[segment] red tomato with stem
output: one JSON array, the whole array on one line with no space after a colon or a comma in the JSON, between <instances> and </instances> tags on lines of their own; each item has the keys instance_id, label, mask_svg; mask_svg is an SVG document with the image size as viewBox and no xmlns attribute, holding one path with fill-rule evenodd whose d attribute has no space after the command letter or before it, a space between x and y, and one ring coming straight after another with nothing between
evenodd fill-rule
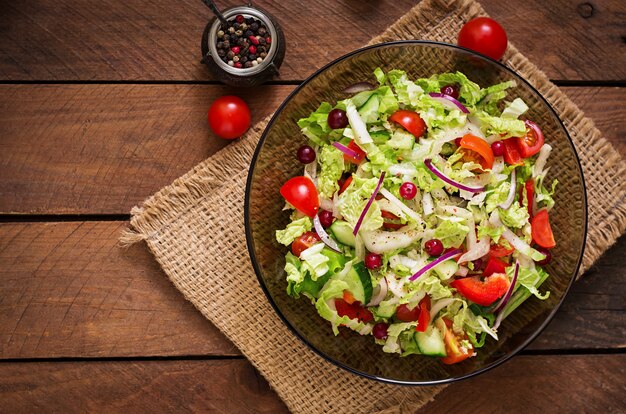
<instances>
[{"instance_id":1,"label":"red tomato with stem","mask_svg":"<svg viewBox=\"0 0 626 414\"><path fill-rule=\"evenodd\" d=\"M281 187L280 192L285 199L289 203L298 210L309 217L314 218L319 208L319 196L315 185L310 178L303 176L298 176L290 179Z\"/></svg>"},{"instance_id":2,"label":"red tomato with stem","mask_svg":"<svg viewBox=\"0 0 626 414\"><path fill-rule=\"evenodd\" d=\"M416 139L421 137L426 131L427 127L425 123L417 112L412 111L408 110L399 110L392 114L389 118L389 120L402 126L405 130L414 135Z\"/></svg>"},{"instance_id":3,"label":"red tomato with stem","mask_svg":"<svg viewBox=\"0 0 626 414\"><path fill-rule=\"evenodd\" d=\"M501 59L507 47L507 36L505 31L499 23L492 19L487 17L479 17L469 21L464 25L459 33L458 41L458 45L475 51L496 60Z\"/></svg>"},{"instance_id":4,"label":"red tomato with stem","mask_svg":"<svg viewBox=\"0 0 626 414\"><path fill-rule=\"evenodd\" d=\"M292 252L295 256L299 257L302 252L307 249L322 241L319 236L314 231L310 231L304 233L293 242L291 248Z\"/></svg>"},{"instance_id":5,"label":"red tomato with stem","mask_svg":"<svg viewBox=\"0 0 626 414\"><path fill-rule=\"evenodd\" d=\"M449 284L457 290L460 295L477 304L483 306L488 306L492 304L501 297L508 291L510 284L508 277L503 273L497 273L488 277L482 282L478 276L468 277L455 280Z\"/></svg>"},{"instance_id":6,"label":"red tomato with stem","mask_svg":"<svg viewBox=\"0 0 626 414\"><path fill-rule=\"evenodd\" d=\"M547 210L543 209L535 214L531 221L531 232L533 241L540 246L549 249L555 247L556 243L551 228L549 221L549 216Z\"/></svg>"},{"instance_id":7,"label":"red tomato with stem","mask_svg":"<svg viewBox=\"0 0 626 414\"><path fill-rule=\"evenodd\" d=\"M224 139L234 139L240 137L249 129L251 122L251 117L249 107L241 98L234 96L224 96L215 100L211 105L208 112L208 122L210 127L215 134Z\"/></svg>"}]
</instances>

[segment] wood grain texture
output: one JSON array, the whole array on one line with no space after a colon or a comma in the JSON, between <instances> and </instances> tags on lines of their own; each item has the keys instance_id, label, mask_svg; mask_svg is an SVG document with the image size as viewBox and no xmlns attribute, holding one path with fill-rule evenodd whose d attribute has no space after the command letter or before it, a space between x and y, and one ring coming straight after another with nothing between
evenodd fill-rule
<instances>
[{"instance_id":1,"label":"wood grain texture","mask_svg":"<svg viewBox=\"0 0 626 414\"><path fill-rule=\"evenodd\" d=\"M139 412L162 413L185 412L246 413L286 413L287 409L265 380L246 360L232 360L178 361L127 361L40 363L3 363L0 367L0 404L3 412L14 413L51 412L68 413L127 413Z\"/></svg>"},{"instance_id":2,"label":"wood grain texture","mask_svg":"<svg viewBox=\"0 0 626 414\"><path fill-rule=\"evenodd\" d=\"M0 349L0 358L105 357L208 355L238 355L238 350L211 324L200 315L167 280L142 244L124 251L116 246L118 236L126 222L69 222L65 223L0 223ZM624 348L626 335L624 288L626 272L619 258L626 256L626 238L622 238L585 279L574 286L561 311L542 335L532 344L531 349Z\"/></svg>"},{"instance_id":3,"label":"wood grain texture","mask_svg":"<svg viewBox=\"0 0 626 414\"><path fill-rule=\"evenodd\" d=\"M271 113L295 86L263 87L253 92L208 85L0 85L0 178L0 213L37 214L127 214L131 208L190 169L199 162L225 146L226 142L214 136L207 125L206 111L213 99L225 93L236 93L245 97L251 107L254 122ZM617 121L626 109L626 88L586 88L569 87L564 89L589 117L593 118L609 139L626 155L626 123Z\"/></svg>"},{"instance_id":4,"label":"wood grain texture","mask_svg":"<svg viewBox=\"0 0 626 414\"><path fill-rule=\"evenodd\" d=\"M57 357L144 356L161 355L236 355L239 351L183 297L172 285L144 246L138 245L124 251L115 245L121 231L128 224L123 222L81 222L71 223L0 224L0 358Z\"/></svg>"},{"instance_id":5,"label":"wood grain texture","mask_svg":"<svg viewBox=\"0 0 626 414\"><path fill-rule=\"evenodd\" d=\"M87 0L44 0L36 2L0 2L0 79L20 80L209 80L208 71L201 65L199 48L201 33L211 14L200 1L190 0L176 1L157 0L147 3L137 0L103 0L95 7ZM483 7L507 29L510 40L553 79L585 79L626 80L626 47L624 43L626 6L622 0L604 0L591 2L562 0L547 2L541 0L521 1L482 0ZM255 3L276 16L283 26L288 43L285 61L281 71L281 80L301 80L326 63L368 42L416 4L416 0L316 1L289 1L263 0ZM224 8L242 3L234 0L226 0L219 3Z\"/></svg>"},{"instance_id":6,"label":"wood grain texture","mask_svg":"<svg viewBox=\"0 0 626 414\"><path fill-rule=\"evenodd\" d=\"M244 360L223 361L122 361L50 363L46 362L2 363L0 371L0 402L7 413L26 413L38 411L71 413L86 412L124 413L131 412L205 412L280 413L287 412L286 408L261 376ZM588 356L526 356L518 357L491 371L474 378L451 385L418 413L434 414L456 412L500 413L555 412L618 413L626 406L626 356L622 355Z\"/></svg>"}]
</instances>

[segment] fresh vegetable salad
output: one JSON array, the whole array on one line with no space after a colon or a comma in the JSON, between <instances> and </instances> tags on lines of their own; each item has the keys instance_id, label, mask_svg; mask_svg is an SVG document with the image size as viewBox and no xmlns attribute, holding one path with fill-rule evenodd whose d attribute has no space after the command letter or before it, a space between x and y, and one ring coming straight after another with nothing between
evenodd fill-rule
<instances>
[{"instance_id":1,"label":"fresh vegetable salad","mask_svg":"<svg viewBox=\"0 0 626 414\"><path fill-rule=\"evenodd\" d=\"M304 165L303 174L287 181L280 190L292 221L275 235L278 242L290 247L285 266L288 295L307 298L337 334L340 326L364 335L372 335L384 352L406 355L417 354L439 357L444 364L454 364L474 355L489 336L497 341L500 322L531 295L544 300L550 294L539 289L549 274L541 267L552 259L549 250L556 245L549 223L556 180L548 185L544 179L549 169L545 166L551 150L537 124L523 117L528 108L521 98L506 95L515 85L514 80L482 88L461 73L445 73L412 80L400 69L385 73L378 68L374 73L379 85L357 84L350 88L353 96L335 103L323 102L315 112L297 122L310 144L298 149L297 157Z\"/></svg>"}]
</instances>

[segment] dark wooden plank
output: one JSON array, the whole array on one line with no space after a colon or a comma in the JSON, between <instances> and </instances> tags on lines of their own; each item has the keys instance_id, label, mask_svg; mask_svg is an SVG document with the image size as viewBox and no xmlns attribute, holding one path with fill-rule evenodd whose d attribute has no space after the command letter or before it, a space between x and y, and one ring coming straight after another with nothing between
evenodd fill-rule
<instances>
[{"instance_id":1,"label":"dark wooden plank","mask_svg":"<svg viewBox=\"0 0 626 414\"><path fill-rule=\"evenodd\" d=\"M200 63L200 35L211 14L200 1L188 0L175 2L156 0L149 3L139 1L105 0L95 7L88 1L48 1L35 2L0 2L0 78L16 80L202 80L210 78L208 72ZM590 2L559 0L546 3L541 0L503 2L498 0L482 0L485 10L504 25L511 40L532 60L540 64L550 77L556 79L603 79L622 80L626 78L626 56L623 37L626 5L618 0L606 0ZM417 3L413 0L339 2L331 0L313 1L294 0L288 1L265 0L256 3L276 16L284 27L288 43L287 54L281 73L281 79L303 79L324 64L364 44L391 24ZM222 7L242 4L234 0L220 1Z\"/></svg>"},{"instance_id":2,"label":"dark wooden plank","mask_svg":"<svg viewBox=\"0 0 626 414\"><path fill-rule=\"evenodd\" d=\"M417 412L419 413L449 413L453 412L482 413L571 413L578 412L593 413L622 412L626 406L626 356L622 355L594 356L550 356L534 357L526 356L518 357L489 372L466 381L462 381L447 388L430 403Z\"/></svg>"},{"instance_id":3,"label":"dark wooden plank","mask_svg":"<svg viewBox=\"0 0 626 414\"><path fill-rule=\"evenodd\" d=\"M4 85L0 87L0 165L0 212L71 214L129 213L130 208L187 171L196 164L225 146L228 142L213 135L207 123L207 110L215 97L234 92L248 100L255 123L270 114L293 88L289 86L263 87L253 91L238 91L218 86L182 85Z\"/></svg>"},{"instance_id":4,"label":"dark wooden plank","mask_svg":"<svg viewBox=\"0 0 626 414\"><path fill-rule=\"evenodd\" d=\"M250 105L255 122L269 114L293 90L293 86L263 87L256 91L238 91L217 86L202 85L0 85L0 178L0 213L41 214L125 214L135 205L227 144L210 133L206 120L206 110L214 98L223 94L235 92L243 95ZM626 111L626 88L569 88L563 88L603 130L608 138L626 155L626 122L616 122Z\"/></svg>"},{"instance_id":5,"label":"dark wooden plank","mask_svg":"<svg viewBox=\"0 0 626 414\"><path fill-rule=\"evenodd\" d=\"M6 412L18 413L39 411L72 413L77 412L171 412L194 411L263 413L287 412L286 408L261 376L245 360L213 361L127 361L43 363L3 363L0 372L0 402ZM418 413L478 412L482 413L521 412L622 412L626 402L624 391L626 374L626 357L622 355L588 356L528 356L518 357L495 369L472 379L451 385Z\"/></svg>"},{"instance_id":6,"label":"dark wooden plank","mask_svg":"<svg viewBox=\"0 0 626 414\"><path fill-rule=\"evenodd\" d=\"M127 222L79 222L72 223L0 224L0 358L134 356L169 355L235 355L239 352L220 332L194 309L170 283L145 247L140 245L123 250L116 246L116 240Z\"/></svg>"},{"instance_id":7,"label":"dark wooden plank","mask_svg":"<svg viewBox=\"0 0 626 414\"><path fill-rule=\"evenodd\" d=\"M28 363L3 363L0 367L0 403L3 412L14 413L51 412L74 413L117 413L140 412L162 413L181 412L270 413L287 413L287 409L262 376L244 359L232 360L178 361L120 361L98 362Z\"/></svg>"},{"instance_id":8,"label":"dark wooden plank","mask_svg":"<svg viewBox=\"0 0 626 414\"><path fill-rule=\"evenodd\" d=\"M217 329L200 315L167 280L143 245L138 245L124 251L116 247L117 236L126 223L120 222L69 222L65 223L0 223L0 358L97 357L208 355L237 355L238 351ZM603 257L588 277L575 285L561 312L541 336L532 344L532 349L624 348L626 333L625 303L624 298L626 271L620 259L626 255L626 238L622 238L616 247Z\"/></svg>"}]
</instances>

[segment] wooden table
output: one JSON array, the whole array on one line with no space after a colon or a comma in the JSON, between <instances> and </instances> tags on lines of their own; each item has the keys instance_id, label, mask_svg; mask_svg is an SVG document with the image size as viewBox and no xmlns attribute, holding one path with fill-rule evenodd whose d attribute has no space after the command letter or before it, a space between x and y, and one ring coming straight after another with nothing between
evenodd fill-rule
<instances>
[{"instance_id":1,"label":"wooden table","mask_svg":"<svg viewBox=\"0 0 626 414\"><path fill-rule=\"evenodd\" d=\"M286 408L264 380L229 341L175 290L142 244L125 251L115 246L121 230L127 226L130 208L227 144L208 132L205 112L214 98L227 93L238 93L250 104L255 122L273 111L294 87L321 65L367 42L408 10L416 2L408 0L362 1L258 1L283 23L289 46L280 79L255 91L234 90L213 82L199 62L200 34L210 14L199 0L136 0L0 2L0 304L0 412L172 411L283 412ZM626 289L626 238L622 238L576 285L548 329L521 355L493 371L450 387L421 412L537 412L616 412L626 410L626 321L624 317ZM592 2L483 0L484 8L506 27L511 41L538 65L589 115L624 156L626 153L626 3L618 0L597 0ZM225 7L239 2L220 1Z\"/></svg>"}]
</instances>

